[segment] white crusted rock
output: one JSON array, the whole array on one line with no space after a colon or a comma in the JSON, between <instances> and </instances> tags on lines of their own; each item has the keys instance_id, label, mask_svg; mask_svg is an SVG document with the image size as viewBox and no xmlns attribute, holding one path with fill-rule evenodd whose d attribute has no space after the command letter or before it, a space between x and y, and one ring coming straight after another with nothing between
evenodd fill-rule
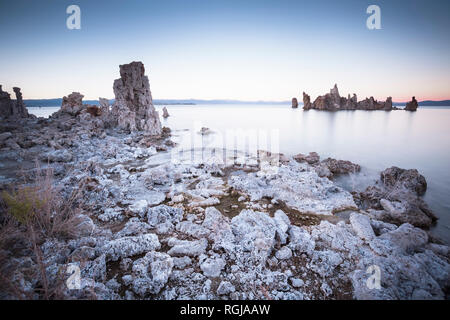
<instances>
[{"instance_id":1,"label":"white crusted rock","mask_svg":"<svg viewBox=\"0 0 450 320\"><path fill-rule=\"evenodd\" d=\"M200 267L203 272L205 276L214 278L219 276L221 271L224 267L225 266L225 262L223 259L219 258L208 258L202 263L201 263Z\"/></svg>"},{"instance_id":2,"label":"white crusted rock","mask_svg":"<svg viewBox=\"0 0 450 320\"><path fill-rule=\"evenodd\" d=\"M154 294L158 294L166 284L172 272L173 266L173 260L168 254L157 252L148 252L143 258L141 258L135 261L132 268L133 276L132 288L134 292L142 297L149 293Z\"/></svg>"},{"instance_id":3,"label":"white crusted rock","mask_svg":"<svg viewBox=\"0 0 450 320\"><path fill-rule=\"evenodd\" d=\"M370 240L374 238L375 236L374 232L371 225L369 217L353 212L350 215L350 222L352 226L353 229L360 238L364 240Z\"/></svg>"},{"instance_id":4,"label":"white crusted rock","mask_svg":"<svg viewBox=\"0 0 450 320\"><path fill-rule=\"evenodd\" d=\"M120 258L128 257L144 253L149 251L156 250L160 248L160 244L158 238L155 234L146 234L138 236L125 237L110 241L101 249L106 255L109 260L116 261Z\"/></svg>"}]
</instances>

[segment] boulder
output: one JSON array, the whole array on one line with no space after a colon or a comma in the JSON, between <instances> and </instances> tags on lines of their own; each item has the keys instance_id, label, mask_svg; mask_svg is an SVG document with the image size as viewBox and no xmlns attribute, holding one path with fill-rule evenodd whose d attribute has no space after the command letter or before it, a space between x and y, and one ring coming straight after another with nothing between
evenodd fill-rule
<instances>
[{"instance_id":1,"label":"boulder","mask_svg":"<svg viewBox=\"0 0 450 320\"><path fill-rule=\"evenodd\" d=\"M427 183L425 177L419 174L419 172L415 169L408 169L410 170L402 169L394 166L381 172L380 177L385 186L389 188L394 188L398 189L405 188L410 191L420 196L425 194L427 187Z\"/></svg>"},{"instance_id":2,"label":"boulder","mask_svg":"<svg viewBox=\"0 0 450 320\"><path fill-rule=\"evenodd\" d=\"M298 108L298 102L297 98L292 98L292 108Z\"/></svg>"},{"instance_id":3,"label":"boulder","mask_svg":"<svg viewBox=\"0 0 450 320\"><path fill-rule=\"evenodd\" d=\"M125 237L110 241L102 248L102 252L106 254L107 259L114 261L117 261L118 259L133 256L154 250L160 249L160 244L158 238L155 234L144 234L144 235Z\"/></svg>"},{"instance_id":4,"label":"boulder","mask_svg":"<svg viewBox=\"0 0 450 320\"><path fill-rule=\"evenodd\" d=\"M427 184L425 179L417 170L413 169L406 170L396 167L392 167L381 172L380 179L376 185L367 187L366 190L356 195L356 199L362 209L368 209L383 210L381 215L386 222L397 224L409 223L417 227L428 228L438 219L420 196L424 195L427 188Z\"/></svg>"},{"instance_id":5,"label":"boulder","mask_svg":"<svg viewBox=\"0 0 450 320\"><path fill-rule=\"evenodd\" d=\"M159 293L169 280L174 264L173 260L168 254L151 251L142 258L135 261L132 268L133 274L133 278L132 288L135 293L143 297L147 294L155 294Z\"/></svg>"},{"instance_id":6,"label":"boulder","mask_svg":"<svg viewBox=\"0 0 450 320\"><path fill-rule=\"evenodd\" d=\"M349 161L339 160L334 159L330 158L328 158L320 162L323 164L329 169L331 173L336 174L346 174L359 172L362 168L357 164L355 164Z\"/></svg>"},{"instance_id":7,"label":"boulder","mask_svg":"<svg viewBox=\"0 0 450 320\"><path fill-rule=\"evenodd\" d=\"M62 102L61 108L58 113L67 113L73 116L75 116L79 114L83 109L84 108L82 100L84 96L78 92L73 92L67 96L64 96Z\"/></svg>"},{"instance_id":8,"label":"boulder","mask_svg":"<svg viewBox=\"0 0 450 320\"><path fill-rule=\"evenodd\" d=\"M163 107L163 116L164 118L168 118L169 116L169 114L166 107Z\"/></svg>"},{"instance_id":9,"label":"boulder","mask_svg":"<svg viewBox=\"0 0 450 320\"><path fill-rule=\"evenodd\" d=\"M205 276L213 278L219 277L220 275L221 270L225 267L226 263L225 262L222 258L209 258L205 260L205 261L201 263L200 268Z\"/></svg>"}]
</instances>

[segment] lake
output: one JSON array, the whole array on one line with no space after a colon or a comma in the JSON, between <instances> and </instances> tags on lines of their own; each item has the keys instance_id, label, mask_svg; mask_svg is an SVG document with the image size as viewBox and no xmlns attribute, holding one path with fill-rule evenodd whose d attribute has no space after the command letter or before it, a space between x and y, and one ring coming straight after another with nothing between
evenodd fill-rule
<instances>
[{"instance_id":1,"label":"lake","mask_svg":"<svg viewBox=\"0 0 450 320\"><path fill-rule=\"evenodd\" d=\"M357 176L338 180L340 184L350 190L364 188L378 179L380 171L392 166L408 169L415 168L427 179L428 189L424 199L439 218L437 225L431 230L433 234L450 244L450 107L420 107L417 112L395 111L350 111L328 112L311 110L293 109L288 105L228 105L171 105L167 106L170 117L161 121L163 126L171 127L176 141L186 148L200 145L219 148L224 146L223 139L231 131L239 129L261 133L274 137L280 152L290 155L315 151L323 158L328 157L352 161L361 165L363 170ZM60 107L29 108L29 113L46 117L55 111ZM201 127L210 128L213 133L203 136L197 133ZM162 106L155 106L161 113Z\"/></svg>"}]
</instances>

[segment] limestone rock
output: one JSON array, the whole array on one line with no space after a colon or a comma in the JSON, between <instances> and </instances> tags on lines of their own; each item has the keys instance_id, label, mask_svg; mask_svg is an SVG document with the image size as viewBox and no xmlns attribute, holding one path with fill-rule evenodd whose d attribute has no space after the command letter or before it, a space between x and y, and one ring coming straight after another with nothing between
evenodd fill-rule
<instances>
[{"instance_id":1,"label":"limestone rock","mask_svg":"<svg viewBox=\"0 0 450 320\"><path fill-rule=\"evenodd\" d=\"M392 167L383 171L380 175L380 179L375 186L370 186L364 191L358 194L357 197L359 204L362 209L369 209L382 210L384 218L388 222L399 225L405 223L409 223L417 227L428 228L438 219L421 197L425 192L427 188L427 184L425 178L414 169L407 170L396 167Z\"/></svg>"},{"instance_id":2,"label":"limestone rock","mask_svg":"<svg viewBox=\"0 0 450 320\"><path fill-rule=\"evenodd\" d=\"M286 246L285 246L278 250L275 255L278 260L286 260L291 258L292 256L292 252L290 248Z\"/></svg>"},{"instance_id":3,"label":"limestone rock","mask_svg":"<svg viewBox=\"0 0 450 320\"><path fill-rule=\"evenodd\" d=\"M303 93L303 102L304 106L303 108L304 110L308 110L312 109L312 106L310 96L304 92Z\"/></svg>"},{"instance_id":4,"label":"limestone rock","mask_svg":"<svg viewBox=\"0 0 450 320\"><path fill-rule=\"evenodd\" d=\"M384 170L381 174L381 179L386 186L392 188L405 188L415 193L420 196L425 194L427 187L427 183L425 178L415 169L408 169L410 170L402 169L394 166Z\"/></svg>"},{"instance_id":5,"label":"limestone rock","mask_svg":"<svg viewBox=\"0 0 450 320\"><path fill-rule=\"evenodd\" d=\"M144 253L153 250L160 249L160 244L158 238L155 234L145 234L140 236L130 237L125 237L114 240L111 241L104 246L102 250L106 254L107 258L113 261L117 261L119 258L123 258L132 256Z\"/></svg>"},{"instance_id":6,"label":"limestone rock","mask_svg":"<svg viewBox=\"0 0 450 320\"><path fill-rule=\"evenodd\" d=\"M357 164L355 164L349 161L339 160L334 159L330 158L328 158L320 162L323 164L329 169L331 173L336 174L342 174L355 173L360 171L361 167Z\"/></svg>"},{"instance_id":7,"label":"limestone rock","mask_svg":"<svg viewBox=\"0 0 450 320\"><path fill-rule=\"evenodd\" d=\"M410 111L416 111L418 107L418 103L416 99L414 98L416 97L412 97L412 100L406 104L405 109L403 110Z\"/></svg>"},{"instance_id":8,"label":"limestone rock","mask_svg":"<svg viewBox=\"0 0 450 320\"><path fill-rule=\"evenodd\" d=\"M120 65L120 72L121 78L114 81L113 87L115 95L115 101L112 107L112 112L119 128L130 131L145 131L152 135L158 135L162 133L162 130L158 114L153 105L148 78L145 75L144 65L140 62L133 62L129 64Z\"/></svg>"},{"instance_id":9,"label":"limestone rock","mask_svg":"<svg viewBox=\"0 0 450 320\"><path fill-rule=\"evenodd\" d=\"M292 108L298 108L298 102L297 98L292 98Z\"/></svg>"},{"instance_id":10,"label":"limestone rock","mask_svg":"<svg viewBox=\"0 0 450 320\"><path fill-rule=\"evenodd\" d=\"M163 116L164 118L168 118L169 116L169 114L166 107L163 107Z\"/></svg>"},{"instance_id":11,"label":"limestone rock","mask_svg":"<svg viewBox=\"0 0 450 320\"><path fill-rule=\"evenodd\" d=\"M208 277L213 277L211 278L219 277L220 275L221 270L225 267L225 261L221 258L208 258L202 263L201 263L200 267L203 272L204 275Z\"/></svg>"},{"instance_id":12,"label":"limestone rock","mask_svg":"<svg viewBox=\"0 0 450 320\"><path fill-rule=\"evenodd\" d=\"M73 116L77 115L82 111L84 107L82 101L82 100L84 96L78 92L73 92L69 95L63 97L62 103L60 111L62 113L67 113Z\"/></svg>"},{"instance_id":13,"label":"limestone rock","mask_svg":"<svg viewBox=\"0 0 450 320\"><path fill-rule=\"evenodd\" d=\"M142 258L135 261L132 268L134 279L132 285L133 291L143 297L147 294L158 294L166 284L172 272L173 266L174 265L173 260L168 254L151 251Z\"/></svg>"},{"instance_id":14,"label":"limestone rock","mask_svg":"<svg viewBox=\"0 0 450 320\"><path fill-rule=\"evenodd\" d=\"M198 256L204 253L207 247L208 243L206 239L204 239L193 241L183 240L179 240L175 238L170 238L167 244L172 247L168 252L169 255L174 256L188 256L193 257Z\"/></svg>"},{"instance_id":15,"label":"limestone rock","mask_svg":"<svg viewBox=\"0 0 450 320\"><path fill-rule=\"evenodd\" d=\"M384 108L385 111L389 111L393 110L392 99L392 97L388 97L385 103Z\"/></svg>"},{"instance_id":16,"label":"limestone rock","mask_svg":"<svg viewBox=\"0 0 450 320\"><path fill-rule=\"evenodd\" d=\"M372 97L363 100L359 102L357 101L357 97L354 93L351 98L349 94L347 98L340 96L339 91L336 84L327 94L317 97L313 104L311 106L309 96L305 93L303 94L304 104L304 110L314 109L319 110L331 111L344 110L383 110L388 111L393 110L392 103L392 98L388 97L385 102L379 102Z\"/></svg>"},{"instance_id":17,"label":"limestone rock","mask_svg":"<svg viewBox=\"0 0 450 320\"><path fill-rule=\"evenodd\" d=\"M22 96L21 89L17 87L14 87L13 90L16 96L16 101L12 100L9 93L2 90L2 86L0 84L0 117L7 118L25 118L32 117L28 112L26 107L23 102Z\"/></svg>"}]
</instances>

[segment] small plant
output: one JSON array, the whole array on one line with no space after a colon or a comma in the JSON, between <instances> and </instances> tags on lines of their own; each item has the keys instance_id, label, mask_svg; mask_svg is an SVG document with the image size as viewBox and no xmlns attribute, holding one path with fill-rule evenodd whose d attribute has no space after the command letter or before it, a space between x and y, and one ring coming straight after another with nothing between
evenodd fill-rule
<instances>
[{"instance_id":1,"label":"small plant","mask_svg":"<svg viewBox=\"0 0 450 320\"><path fill-rule=\"evenodd\" d=\"M29 187L25 187L18 191L13 191L10 193L6 191L2 191L2 198L6 205L8 209L10 215L20 223L25 225L31 221L35 215L40 210L44 207L44 200L40 199L39 200L39 196L33 188Z\"/></svg>"},{"instance_id":2,"label":"small plant","mask_svg":"<svg viewBox=\"0 0 450 320\"><path fill-rule=\"evenodd\" d=\"M45 299L54 298L56 293L60 291L57 283L49 283L43 256L40 246L44 241L51 238L64 239L77 237L80 221L80 210L78 206L81 191L76 191L67 198L62 196L61 190L55 184L53 178L53 172L50 168L43 171L37 164L35 177L25 184L14 186L10 190L1 192L0 211L0 286L9 291L11 295L20 298L29 298L26 294L18 291L10 277L15 271L14 265L8 264L8 258L4 249L9 249L12 242L16 251L11 254L20 256L22 252L32 252L36 267L34 271L35 276L39 281L39 287L35 288L35 292L39 292L40 296Z\"/></svg>"}]
</instances>

